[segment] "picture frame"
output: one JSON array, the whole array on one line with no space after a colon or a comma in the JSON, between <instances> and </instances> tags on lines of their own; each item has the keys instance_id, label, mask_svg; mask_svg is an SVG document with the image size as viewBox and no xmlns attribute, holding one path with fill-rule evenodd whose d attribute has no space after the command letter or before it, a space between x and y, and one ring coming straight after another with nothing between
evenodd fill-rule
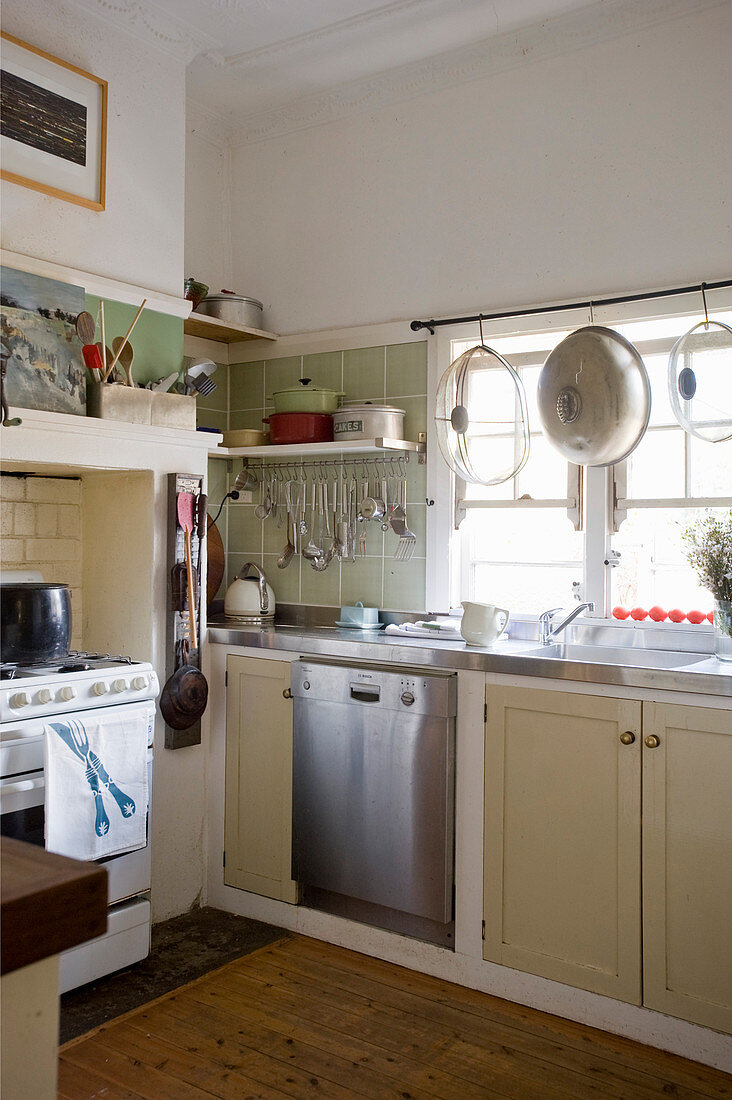
<instances>
[{"instance_id":1,"label":"picture frame","mask_svg":"<svg viewBox=\"0 0 732 1100\"><path fill-rule=\"evenodd\" d=\"M95 211L105 210L107 111L108 85L106 81L4 32L0 32L0 97L2 108L0 119L0 178Z\"/></svg>"}]
</instances>

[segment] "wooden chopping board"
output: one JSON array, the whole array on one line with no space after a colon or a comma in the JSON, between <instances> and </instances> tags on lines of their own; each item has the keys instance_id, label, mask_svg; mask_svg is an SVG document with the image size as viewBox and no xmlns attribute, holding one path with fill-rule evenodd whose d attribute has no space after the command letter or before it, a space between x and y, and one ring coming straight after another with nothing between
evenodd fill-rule
<instances>
[{"instance_id":1,"label":"wooden chopping board","mask_svg":"<svg viewBox=\"0 0 732 1100\"><path fill-rule=\"evenodd\" d=\"M223 543L218 528L211 518L207 515L207 582L206 586L207 606L211 604L217 593L223 579L225 571L225 553Z\"/></svg>"}]
</instances>

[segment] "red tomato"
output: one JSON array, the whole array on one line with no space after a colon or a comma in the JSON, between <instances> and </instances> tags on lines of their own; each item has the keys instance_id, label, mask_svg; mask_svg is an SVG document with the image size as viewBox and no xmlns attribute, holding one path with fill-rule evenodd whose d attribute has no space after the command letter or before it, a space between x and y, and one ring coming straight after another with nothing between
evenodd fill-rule
<instances>
[{"instance_id":1,"label":"red tomato","mask_svg":"<svg viewBox=\"0 0 732 1100\"><path fill-rule=\"evenodd\" d=\"M697 625L705 621L706 617L705 613L698 610L692 610L688 612L687 619L693 624Z\"/></svg>"},{"instance_id":2,"label":"red tomato","mask_svg":"<svg viewBox=\"0 0 732 1100\"><path fill-rule=\"evenodd\" d=\"M683 622L686 618L686 614L679 609L672 609L669 613L669 618L672 622L679 623Z\"/></svg>"},{"instance_id":3,"label":"red tomato","mask_svg":"<svg viewBox=\"0 0 732 1100\"><path fill-rule=\"evenodd\" d=\"M640 607L636 607L631 610L630 615L634 620L638 621L642 621L648 616L648 612L644 609Z\"/></svg>"},{"instance_id":4,"label":"red tomato","mask_svg":"<svg viewBox=\"0 0 732 1100\"><path fill-rule=\"evenodd\" d=\"M706 615L706 619L711 623L713 623L713 611L711 611Z\"/></svg>"},{"instance_id":5,"label":"red tomato","mask_svg":"<svg viewBox=\"0 0 732 1100\"><path fill-rule=\"evenodd\" d=\"M651 619L657 622L663 622L668 617L668 613L664 609L657 605L656 605L649 610L649 615Z\"/></svg>"},{"instance_id":6,"label":"red tomato","mask_svg":"<svg viewBox=\"0 0 732 1100\"><path fill-rule=\"evenodd\" d=\"M612 614L614 618L621 620L627 619L629 615L629 611L624 608L620 606L615 606L617 607L613 608Z\"/></svg>"}]
</instances>

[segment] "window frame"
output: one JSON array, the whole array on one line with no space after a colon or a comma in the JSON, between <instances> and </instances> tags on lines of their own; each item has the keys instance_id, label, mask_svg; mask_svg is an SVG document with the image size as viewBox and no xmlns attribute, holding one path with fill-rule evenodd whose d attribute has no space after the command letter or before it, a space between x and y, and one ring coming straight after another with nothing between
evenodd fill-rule
<instances>
[{"instance_id":1,"label":"window frame","mask_svg":"<svg viewBox=\"0 0 732 1100\"><path fill-rule=\"evenodd\" d=\"M427 504L427 563L426 607L444 609L460 604L461 580L466 551L456 527L466 511L476 508L567 508L571 519L585 528L581 598L595 602L594 618L609 620L612 565L611 539L630 508L732 507L732 496L667 498L635 500L627 496L627 460L612 467L573 467L581 472L579 494L572 492L571 476L566 499L530 500L511 499L478 501L465 500L465 483L450 471L439 452L434 419L437 387L442 374L453 360L452 345L454 341L480 341L479 323L439 327L428 340ZM668 298L594 308L593 323L612 326L675 317L690 319L689 329L702 313L699 292ZM482 323L484 342L491 347L491 339L566 331L590 323L585 306L551 314L536 313L528 316ZM653 337L635 343L642 357L669 353L677 337ZM732 309L732 292L725 287L708 295L710 320L717 313ZM526 365L539 353L504 354L512 365ZM685 432L685 492L689 492L689 437ZM537 615L525 614L515 618L533 619Z\"/></svg>"}]
</instances>

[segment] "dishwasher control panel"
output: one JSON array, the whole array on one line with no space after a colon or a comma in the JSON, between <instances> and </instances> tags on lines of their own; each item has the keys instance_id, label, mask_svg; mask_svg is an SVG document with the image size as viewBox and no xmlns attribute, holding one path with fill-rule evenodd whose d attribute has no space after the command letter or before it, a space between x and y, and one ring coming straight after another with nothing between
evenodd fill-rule
<instances>
[{"instance_id":1,"label":"dishwasher control panel","mask_svg":"<svg viewBox=\"0 0 732 1100\"><path fill-rule=\"evenodd\" d=\"M294 698L317 700L393 710L442 717L452 717L456 714L457 692L457 677L455 673L438 670L427 672L413 668L404 669L394 666L325 662L304 659L293 663L291 674L291 690Z\"/></svg>"}]
</instances>

